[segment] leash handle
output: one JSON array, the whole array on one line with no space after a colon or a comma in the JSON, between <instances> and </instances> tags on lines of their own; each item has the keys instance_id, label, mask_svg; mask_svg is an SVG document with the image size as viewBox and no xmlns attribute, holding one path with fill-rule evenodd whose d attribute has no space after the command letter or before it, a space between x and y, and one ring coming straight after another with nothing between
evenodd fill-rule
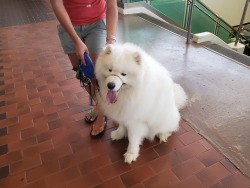
<instances>
[{"instance_id":1,"label":"leash handle","mask_svg":"<svg viewBox=\"0 0 250 188\"><path fill-rule=\"evenodd\" d=\"M92 61L88 54L85 51L84 56L84 57L86 64L85 66L81 61L80 59L79 67L82 72L83 72L84 76L85 76L90 79L93 78L94 78L94 66Z\"/></svg>"}]
</instances>

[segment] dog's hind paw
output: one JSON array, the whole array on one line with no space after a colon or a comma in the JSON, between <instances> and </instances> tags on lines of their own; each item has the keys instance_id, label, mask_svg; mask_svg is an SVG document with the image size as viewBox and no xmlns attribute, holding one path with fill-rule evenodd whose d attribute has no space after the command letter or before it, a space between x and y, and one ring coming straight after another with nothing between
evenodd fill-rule
<instances>
[{"instance_id":1,"label":"dog's hind paw","mask_svg":"<svg viewBox=\"0 0 250 188\"><path fill-rule=\"evenodd\" d=\"M136 161L136 160L139 155L138 153L131 153L127 152L124 154L125 160L124 162L127 163L131 164L131 162Z\"/></svg>"},{"instance_id":2,"label":"dog's hind paw","mask_svg":"<svg viewBox=\"0 0 250 188\"><path fill-rule=\"evenodd\" d=\"M119 129L116 130L111 132L111 138L113 141L122 139L122 137L123 139L125 135L121 133L122 132L117 130Z\"/></svg>"},{"instance_id":3,"label":"dog's hind paw","mask_svg":"<svg viewBox=\"0 0 250 188\"><path fill-rule=\"evenodd\" d=\"M168 132L164 133L160 133L156 135L160 140L160 142L167 142L168 137L171 136L172 133Z\"/></svg>"}]
</instances>

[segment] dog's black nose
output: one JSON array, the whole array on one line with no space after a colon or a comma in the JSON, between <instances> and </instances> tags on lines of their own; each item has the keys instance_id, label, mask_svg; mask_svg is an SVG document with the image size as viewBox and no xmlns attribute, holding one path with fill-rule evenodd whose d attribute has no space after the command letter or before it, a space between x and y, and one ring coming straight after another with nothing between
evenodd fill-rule
<instances>
[{"instance_id":1,"label":"dog's black nose","mask_svg":"<svg viewBox=\"0 0 250 188\"><path fill-rule=\"evenodd\" d=\"M111 90L115 88L115 83L113 82L109 82L107 85L107 87Z\"/></svg>"}]
</instances>

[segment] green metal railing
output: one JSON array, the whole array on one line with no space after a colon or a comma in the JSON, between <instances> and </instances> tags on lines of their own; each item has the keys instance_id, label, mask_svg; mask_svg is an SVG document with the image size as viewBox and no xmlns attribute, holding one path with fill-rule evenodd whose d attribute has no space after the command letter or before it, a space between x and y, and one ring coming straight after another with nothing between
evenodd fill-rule
<instances>
[{"instance_id":1,"label":"green metal railing","mask_svg":"<svg viewBox=\"0 0 250 188\"><path fill-rule=\"evenodd\" d=\"M233 28L229 25L223 20L217 16L210 10L204 5L198 1L196 3L195 0L187 0L187 11L191 5L188 5L194 3L194 7L193 20L191 29L193 33L198 33L207 31L208 32L212 33L217 36L225 42L230 43L234 41L236 36L234 28ZM186 22L190 19L185 17L185 18ZM187 26L184 27L187 28Z\"/></svg>"},{"instance_id":2,"label":"green metal railing","mask_svg":"<svg viewBox=\"0 0 250 188\"><path fill-rule=\"evenodd\" d=\"M203 21L206 21L202 23L199 19L201 18L195 19L199 23L207 24L206 25L202 25L201 28L196 31L194 30L197 28L193 27L199 25L195 23L193 23L191 28L187 28L189 29L193 28L193 33L197 33L200 32L205 29L210 32L213 33L220 38L225 42L228 43L235 41L235 46L237 46L238 41L239 41L244 44L248 47L250 46L250 40L245 37L241 34L242 25L245 17L249 1L250 0L246 0L245 7L243 11L243 13L239 29L237 31L223 20L217 16L203 4L199 2L200 1L194 2L197 0L187 0L187 7L190 7L189 3L196 7L196 11L198 11L198 12L190 14L190 15L195 16L202 16L206 15L206 18L203 17ZM213 32L211 30L212 28L207 27L212 25L213 26L214 24ZM213 23L209 23L209 21L211 22Z\"/></svg>"},{"instance_id":3,"label":"green metal railing","mask_svg":"<svg viewBox=\"0 0 250 188\"><path fill-rule=\"evenodd\" d=\"M250 47L250 40L245 37L228 24L222 19L216 15L208 8L202 3L197 0L148 0L144 2L146 2L153 7L183 28L188 30L188 28L191 16L190 12L192 7L191 6L194 2L194 6L192 12L192 22L190 28L192 33L210 32L217 36L225 42L230 43L238 40L239 42L244 44ZM137 2L141 0L131 0L133 2Z\"/></svg>"}]
</instances>

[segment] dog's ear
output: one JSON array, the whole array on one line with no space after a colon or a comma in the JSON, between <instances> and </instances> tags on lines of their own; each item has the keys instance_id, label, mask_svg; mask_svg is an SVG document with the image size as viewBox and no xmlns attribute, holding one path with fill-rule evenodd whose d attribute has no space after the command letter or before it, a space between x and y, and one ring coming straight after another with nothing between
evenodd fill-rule
<instances>
[{"instance_id":1,"label":"dog's ear","mask_svg":"<svg viewBox=\"0 0 250 188\"><path fill-rule=\"evenodd\" d=\"M104 54L108 55L111 54L113 47L113 45L111 44L107 44L104 50Z\"/></svg>"},{"instance_id":2,"label":"dog's ear","mask_svg":"<svg viewBox=\"0 0 250 188\"><path fill-rule=\"evenodd\" d=\"M133 56L135 60L135 61L139 66L141 64L142 58L141 53L137 51L137 52L134 53Z\"/></svg>"}]
</instances>

